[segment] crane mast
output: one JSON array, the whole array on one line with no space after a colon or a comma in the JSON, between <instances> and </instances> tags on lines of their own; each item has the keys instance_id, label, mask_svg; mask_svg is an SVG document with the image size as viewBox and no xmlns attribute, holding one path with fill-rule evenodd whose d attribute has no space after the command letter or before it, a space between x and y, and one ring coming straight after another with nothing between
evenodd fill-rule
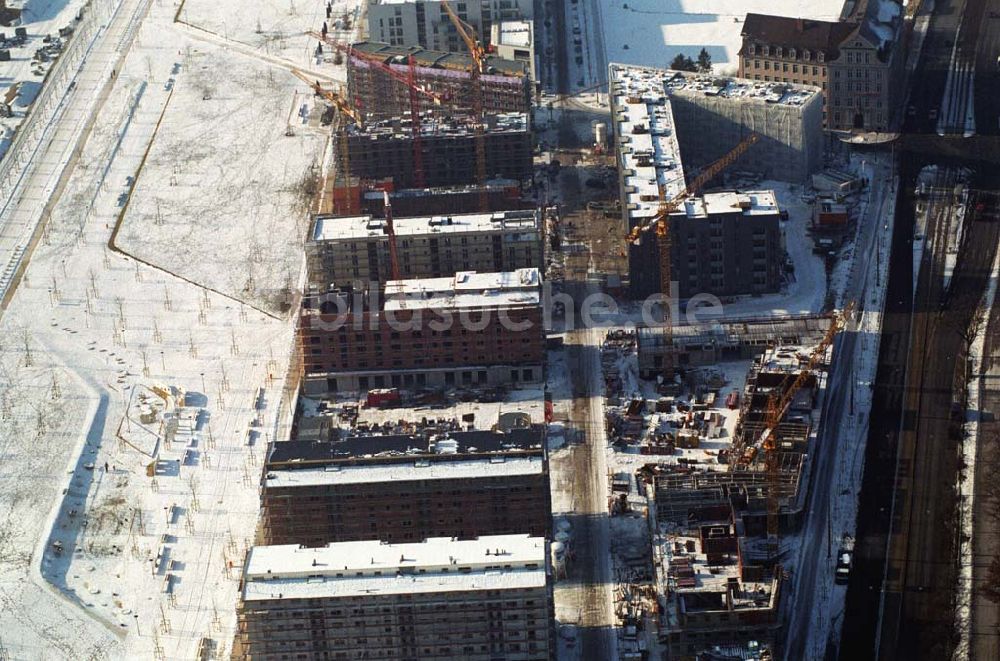
<instances>
[{"instance_id":1,"label":"crane mast","mask_svg":"<svg viewBox=\"0 0 1000 661\"><path fill-rule=\"evenodd\" d=\"M672 282L672 263L669 215L679 208L685 199L697 193L701 188L738 159L760 139L756 133L751 133L725 155L708 166L698 175L680 193L667 200L665 189L661 186L659 190L660 202L656 214L645 225L638 225L629 232L628 241L632 243L638 242L650 228L655 228L657 246L660 286L661 293L665 296L669 296ZM662 375L664 383L673 379L674 369L672 348L673 342L673 330L670 306L665 303L663 307L663 340L665 349L662 366Z\"/></svg>"},{"instance_id":2,"label":"crane mast","mask_svg":"<svg viewBox=\"0 0 1000 661\"><path fill-rule=\"evenodd\" d=\"M484 121L484 105L482 95L481 74L484 73L486 58L485 50L476 38L474 28L460 19L447 0L442 0L441 4L466 46L473 60L473 65L470 77L472 109L475 123L475 140L476 174L477 182L480 186L479 199L481 211L488 211L489 203L488 194L486 189L487 175L485 130Z\"/></svg>"}]
</instances>

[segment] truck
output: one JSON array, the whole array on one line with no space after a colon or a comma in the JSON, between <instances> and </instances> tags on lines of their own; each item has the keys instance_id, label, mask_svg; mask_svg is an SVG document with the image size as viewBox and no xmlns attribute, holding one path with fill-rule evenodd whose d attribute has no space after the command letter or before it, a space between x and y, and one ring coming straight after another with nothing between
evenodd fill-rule
<instances>
[{"instance_id":1,"label":"truck","mask_svg":"<svg viewBox=\"0 0 1000 661\"><path fill-rule=\"evenodd\" d=\"M853 562L854 540L851 536L845 534L842 538L840 546L837 552L835 574L835 583L839 585L845 585L848 583Z\"/></svg>"}]
</instances>

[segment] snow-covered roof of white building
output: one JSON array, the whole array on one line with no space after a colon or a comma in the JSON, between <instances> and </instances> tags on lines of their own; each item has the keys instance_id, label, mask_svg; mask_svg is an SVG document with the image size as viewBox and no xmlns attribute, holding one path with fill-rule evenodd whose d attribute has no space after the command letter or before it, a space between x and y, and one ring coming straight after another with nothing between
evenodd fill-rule
<instances>
[{"instance_id":1,"label":"snow-covered roof of white building","mask_svg":"<svg viewBox=\"0 0 1000 661\"><path fill-rule=\"evenodd\" d=\"M684 174L671 110L665 89L661 70L612 64L610 68L610 83L612 111L620 163L630 219L647 219L655 216L661 195L669 199L681 193L685 188Z\"/></svg>"},{"instance_id":2,"label":"snow-covered roof of white building","mask_svg":"<svg viewBox=\"0 0 1000 661\"><path fill-rule=\"evenodd\" d=\"M540 228L537 210L505 211L499 212L393 218L393 225L396 236L413 236L455 233L481 233L507 230L536 231ZM333 241L385 236L386 221L369 215L342 217L321 215L315 218L312 236L312 241Z\"/></svg>"},{"instance_id":3,"label":"snow-covered roof of white building","mask_svg":"<svg viewBox=\"0 0 1000 661\"><path fill-rule=\"evenodd\" d=\"M398 594L483 589L499 589L540 587L545 585L547 578L546 546L544 538L525 535L488 536L469 540L446 538L431 538L419 543L386 544L377 540L333 543L321 548L309 548L296 545L261 546L253 547L248 555L244 572L244 601L310 597L343 597L378 594Z\"/></svg>"}]
</instances>

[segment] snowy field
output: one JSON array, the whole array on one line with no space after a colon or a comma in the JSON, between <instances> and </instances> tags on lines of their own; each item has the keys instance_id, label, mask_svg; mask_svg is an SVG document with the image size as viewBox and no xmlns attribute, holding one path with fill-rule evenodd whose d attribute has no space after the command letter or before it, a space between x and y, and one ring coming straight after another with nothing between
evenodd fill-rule
<instances>
[{"instance_id":1,"label":"snowy field","mask_svg":"<svg viewBox=\"0 0 1000 661\"><path fill-rule=\"evenodd\" d=\"M715 71L719 73L736 73L743 21L747 13L762 13L823 20L837 20L844 4L843 0L630 0L626 3L598 0L606 50L605 61L654 66L666 66L679 53L696 59L702 47L706 48L711 56Z\"/></svg>"},{"instance_id":2,"label":"snowy field","mask_svg":"<svg viewBox=\"0 0 1000 661\"><path fill-rule=\"evenodd\" d=\"M357 38L358 30L363 29L362 10L363 4L357 0L331 0L330 17L326 17L326 2L322 0L273 0L241 7L235 12L231 4L212 0L185 0L178 16L181 25L190 28L189 32L218 38L228 45L277 61L318 68L338 79L343 79L341 66L336 69L321 66L333 62L333 50L325 46L322 54L316 51L319 40L308 32L319 33L323 22L327 22L330 37L340 42L349 43Z\"/></svg>"},{"instance_id":3,"label":"snowy field","mask_svg":"<svg viewBox=\"0 0 1000 661\"><path fill-rule=\"evenodd\" d=\"M279 291L297 286L302 258L302 242L307 232L310 180L317 177L323 141L318 129L302 126L302 107L308 113L313 103L311 94L295 92L303 83L285 71L215 46L200 44L177 55L172 94L148 155L138 175L115 246L129 254L258 307L276 310ZM292 136L285 136L287 126L293 126ZM233 250L233 246L247 246L249 250Z\"/></svg>"},{"instance_id":4,"label":"snowy field","mask_svg":"<svg viewBox=\"0 0 1000 661\"><path fill-rule=\"evenodd\" d=\"M306 214L303 178L323 157L324 142L314 125L313 96L284 60L173 22L178 4L151 2L146 17L61 193L24 277L0 323L0 627L3 657L22 659L181 659L226 657L232 641L240 563L257 525L259 471L264 449L289 410L281 395L293 337L291 320L273 313L272 290L298 281ZM259 9L264 30L288 6L276 0L270 10ZM243 5L221 1L212 11L246 19ZM190 395L156 405L153 388ZM107 247L124 208L115 251ZM314 66L304 50L295 66Z\"/></svg>"}]
</instances>

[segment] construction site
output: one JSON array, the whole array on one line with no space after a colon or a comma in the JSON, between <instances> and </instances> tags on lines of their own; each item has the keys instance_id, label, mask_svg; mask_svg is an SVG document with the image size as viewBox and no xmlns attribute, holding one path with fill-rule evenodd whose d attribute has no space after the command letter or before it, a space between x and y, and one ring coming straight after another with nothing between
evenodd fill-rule
<instances>
[{"instance_id":1,"label":"construction site","mask_svg":"<svg viewBox=\"0 0 1000 661\"><path fill-rule=\"evenodd\" d=\"M805 559L853 532L850 507L834 516L817 500L847 485L866 425L853 416L867 405L880 320L891 194L867 183L889 169L860 158L824 156L823 91L809 86L587 60L602 8L579 3L336 0L246 7L191 0L174 7L141 0L94 0L67 35L27 132L8 147L21 155L36 145L49 161L4 159L0 237L8 264L0 282L0 416L7 473L0 495L11 504L0 540L0 658L418 658L538 661L681 659L769 661L786 655L788 624L812 577ZM42 121L60 137L29 133ZM835 190L817 201L818 179Z\"/></svg>"}]
</instances>

